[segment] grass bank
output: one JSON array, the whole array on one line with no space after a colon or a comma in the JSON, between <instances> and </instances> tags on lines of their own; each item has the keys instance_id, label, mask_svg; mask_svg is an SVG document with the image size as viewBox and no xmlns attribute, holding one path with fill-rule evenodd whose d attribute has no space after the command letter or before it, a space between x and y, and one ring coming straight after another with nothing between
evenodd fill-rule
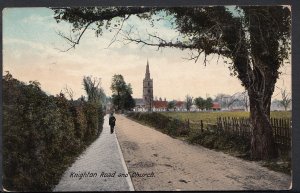
<instances>
[{"instance_id":1,"label":"grass bank","mask_svg":"<svg viewBox=\"0 0 300 193\"><path fill-rule=\"evenodd\" d=\"M153 127L158 130L173 137L185 137L189 135L189 129L185 126L184 122L177 119L173 119L164 115L155 112L151 113L137 113L131 112L127 114L127 117L139 122L139 123L147 125Z\"/></svg>"}]
</instances>

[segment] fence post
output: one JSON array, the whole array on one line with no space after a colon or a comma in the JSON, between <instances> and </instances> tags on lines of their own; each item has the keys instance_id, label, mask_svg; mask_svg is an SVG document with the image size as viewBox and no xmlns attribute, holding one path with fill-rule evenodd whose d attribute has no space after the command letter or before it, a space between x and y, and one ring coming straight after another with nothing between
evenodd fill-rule
<instances>
[{"instance_id":1,"label":"fence post","mask_svg":"<svg viewBox=\"0 0 300 193\"><path fill-rule=\"evenodd\" d=\"M200 124L201 130L202 133L203 131L203 123L202 119Z\"/></svg>"},{"instance_id":2,"label":"fence post","mask_svg":"<svg viewBox=\"0 0 300 193\"><path fill-rule=\"evenodd\" d=\"M224 131L227 132L227 124L226 117L223 118L224 126Z\"/></svg>"},{"instance_id":3,"label":"fence post","mask_svg":"<svg viewBox=\"0 0 300 193\"><path fill-rule=\"evenodd\" d=\"M285 133L285 146L288 147L288 143L289 139L288 141L289 134L288 119L285 119L284 123Z\"/></svg>"}]
</instances>

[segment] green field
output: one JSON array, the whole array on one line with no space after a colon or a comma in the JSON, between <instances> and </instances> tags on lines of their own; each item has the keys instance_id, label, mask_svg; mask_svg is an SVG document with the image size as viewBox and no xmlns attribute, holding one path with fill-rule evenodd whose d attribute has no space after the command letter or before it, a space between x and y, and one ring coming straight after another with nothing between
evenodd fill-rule
<instances>
[{"instance_id":1,"label":"green field","mask_svg":"<svg viewBox=\"0 0 300 193\"><path fill-rule=\"evenodd\" d=\"M235 118L249 117L249 112L242 111L240 112L160 112L163 114L170 117L180 119L178 120L183 120L183 121L188 119L192 122L200 122L201 120L208 123L215 123L217 119L217 117L237 117ZM274 118L291 118L292 115L291 111L273 111L275 112L271 112L271 117Z\"/></svg>"}]
</instances>

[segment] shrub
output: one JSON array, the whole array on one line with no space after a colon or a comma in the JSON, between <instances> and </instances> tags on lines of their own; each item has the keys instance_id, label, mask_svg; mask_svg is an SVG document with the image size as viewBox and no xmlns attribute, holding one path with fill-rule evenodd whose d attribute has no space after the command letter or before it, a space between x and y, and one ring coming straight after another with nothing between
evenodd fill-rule
<instances>
[{"instance_id":1,"label":"shrub","mask_svg":"<svg viewBox=\"0 0 300 193\"><path fill-rule=\"evenodd\" d=\"M56 96L49 96L41 90L39 83L34 81L27 85L15 79L8 73L3 79L3 179L3 187L8 190L21 191L49 191L57 184L61 176L66 169L86 146L94 140L97 135L96 131L102 129L103 117L103 113L100 107L84 102L78 106L66 99L63 94Z\"/></svg>"},{"instance_id":2,"label":"shrub","mask_svg":"<svg viewBox=\"0 0 300 193\"><path fill-rule=\"evenodd\" d=\"M191 131L189 136L187 140L191 143L194 144L199 144L205 147L232 153L249 159L250 155L250 139L239 136L235 136L224 132L218 132L215 130L205 130L201 132L201 131L196 129Z\"/></svg>"}]
</instances>

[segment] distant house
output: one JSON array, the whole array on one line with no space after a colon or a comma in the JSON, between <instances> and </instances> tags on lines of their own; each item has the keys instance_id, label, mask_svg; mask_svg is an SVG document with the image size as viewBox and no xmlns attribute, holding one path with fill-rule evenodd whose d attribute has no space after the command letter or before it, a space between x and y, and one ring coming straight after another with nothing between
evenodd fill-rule
<instances>
[{"instance_id":1,"label":"distant house","mask_svg":"<svg viewBox=\"0 0 300 193\"><path fill-rule=\"evenodd\" d=\"M190 107L190 111L195 112L195 111L199 111L199 108L194 104Z\"/></svg>"},{"instance_id":2,"label":"distant house","mask_svg":"<svg viewBox=\"0 0 300 193\"><path fill-rule=\"evenodd\" d=\"M147 111L146 106L144 99L140 98L133 99L135 100L135 106L133 110L136 111Z\"/></svg>"},{"instance_id":3,"label":"distant house","mask_svg":"<svg viewBox=\"0 0 300 193\"><path fill-rule=\"evenodd\" d=\"M175 111L186 111L185 102L181 101L176 101L175 106Z\"/></svg>"},{"instance_id":4,"label":"distant house","mask_svg":"<svg viewBox=\"0 0 300 193\"><path fill-rule=\"evenodd\" d=\"M155 101L153 101L153 104L152 111L167 111L168 103L165 99L165 101L159 100ZM133 99L135 100L136 107L135 105L134 111L136 111L143 112L148 111L148 107L147 109L144 99L140 98Z\"/></svg>"},{"instance_id":5,"label":"distant house","mask_svg":"<svg viewBox=\"0 0 300 193\"><path fill-rule=\"evenodd\" d=\"M213 102L213 105L211 109L214 111L220 111L221 109L221 105L217 102Z\"/></svg>"},{"instance_id":6,"label":"distant house","mask_svg":"<svg viewBox=\"0 0 300 193\"><path fill-rule=\"evenodd\" d=\"M167 101L163 101L159 100L161 101L153 101L153 111L166 111L168 106L168 102Z\"/></svg>"}]
</instances>

